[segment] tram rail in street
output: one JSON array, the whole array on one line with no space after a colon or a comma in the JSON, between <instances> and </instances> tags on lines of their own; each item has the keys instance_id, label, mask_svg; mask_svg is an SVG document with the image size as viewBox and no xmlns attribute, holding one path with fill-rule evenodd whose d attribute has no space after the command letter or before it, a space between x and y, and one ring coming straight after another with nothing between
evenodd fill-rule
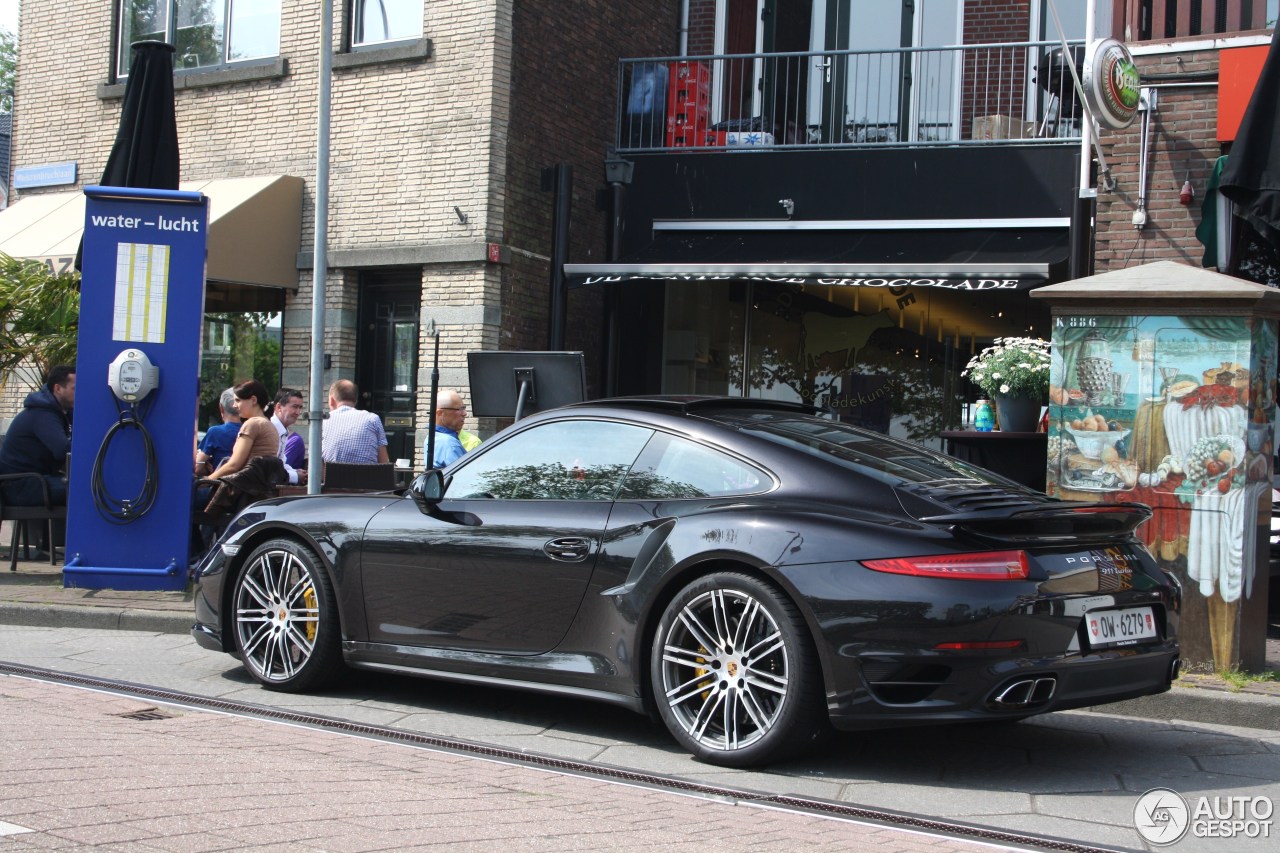
<instances>
[{"instance_id":1,"label":"tram rail in street","mask_svg":"<svg viewBox=\"0 0 1280 853\"><path fill-rule=\"evenodd\" d=\"M470 741L331 717L159 688L130 682L0 661L1 674L153 701L159 704L278 722L495 761L704 798L819 816L854 823L873 824L961 841L985 843L997 848L1063 851L1067 853L1107 853L1112 850L1068 840L1002 830L906 813L795 795L764 793L747 789L710 785L603 763L567 759Z\"/></svg>"}]
</instances>

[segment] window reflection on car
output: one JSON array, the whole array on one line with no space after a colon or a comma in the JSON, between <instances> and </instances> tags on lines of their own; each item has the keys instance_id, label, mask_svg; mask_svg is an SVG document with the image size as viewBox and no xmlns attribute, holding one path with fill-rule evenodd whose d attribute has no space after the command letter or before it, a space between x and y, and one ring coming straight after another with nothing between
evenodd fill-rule
<instances>
[{"instance_id":1,"label":"window reflection on car","mask_svg":"<svg viewBox=\"0 0 1280 853\"><path fill-rule=\"evenodd\" d=\"M919 446L884 436L867 434L847 424L817 422L811 419L797 419L784 416L757 416L752 418L743 431L829 460L859 473L892 485L903 482L924 483L957 478L990 481L993 476L990 472L950 458L940 458L922 451Z\"/></svg>"},{"instance_id":2,"label":"window reflection on car","mask_svg":"<svg viewBox=\"0 0 1280 853\"><path fill-rule=\"evenodd\" d=\"M761 470L720 451L680 437L659 433L650 442L628 476L620 496L624 499L679 499L751 494L765 491L772 486L772 479Z\"/></svg>"},{"instance_id":3,"label":"window reflection on car","mask_svg":"<svg viewBox=\"0 0 1280 853\"><path fill-rule=\"evenodd\" d=\"M464 459L452 476L445 497L451 499L594 500L607 502L615 498L627 473L655 431L632 425L603 421L578 420L544 423L513 436L472 460Z\"/></svg>"}]
</instances>

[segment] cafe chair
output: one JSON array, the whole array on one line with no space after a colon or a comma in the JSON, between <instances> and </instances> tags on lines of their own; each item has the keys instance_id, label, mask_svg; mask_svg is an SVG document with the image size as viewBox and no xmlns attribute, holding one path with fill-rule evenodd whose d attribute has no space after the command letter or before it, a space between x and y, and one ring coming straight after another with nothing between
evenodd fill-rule
<instances>
[{"instance_id":1,"label":"cafe chair","mask_svg":"<svg viewBox=\"0 0 1280 853\"><path fill-rule=\"evenodd\" d=\"M10 571L15 573L19 547L23 550L25 560L30 556L27 522L43 522L47 538L50 565L57 565L56 521L66 522L67 506L56 506L52 504L46 481L42 475L33 473L0 474L0 521L12 522L12 532L10 544ZM3 489L5 482L34 477L40 482L44 502L40 505L15 505L5 501Z\"/></svg>"},{"instance_id":2,"label":"cafe chair","mask_svg":"<svg viewBox=\"0 0 1280 853\"><path fill-rule=\"evenodd\" d=\"M389 491L397 488L396 476L393 463L351 463L327 462L324 466L322 491L364 491L368 492Z\"/></svg>"}]
</instances>

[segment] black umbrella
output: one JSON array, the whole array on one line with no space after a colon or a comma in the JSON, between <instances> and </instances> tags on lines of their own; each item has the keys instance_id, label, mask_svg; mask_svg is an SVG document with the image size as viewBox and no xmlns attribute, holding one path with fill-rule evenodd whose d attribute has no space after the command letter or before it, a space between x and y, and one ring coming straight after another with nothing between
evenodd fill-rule
<instances>
[{"instance_id":1,"label":"black umbrella","mask_svg":"<svg viewBox=\"0 0 1280 853\"><path fill-rule=\"evenodd\" d=\"M174 103L173 70L174 46L158 41L140 41L132 44L133 54L125 91L119 128L100 185L175 190L179 187L179 149Z\"/></svg>"},{"instance_id":2,"label":"black umbrella","mask_svg":"<svg viewBox=\"0 0 1280 853\"><path fill-rule=\"evenodd\" d=\"M147 40L131 44L133 54L124 95L120 124L100 184L106 186L176 190L179 186L179 147L174 102L173 73L174 46L159 41ZM78 250L75 267L81 266Z\"/></svg>"},{"instance_id":3,"label":"black umbrella","mask_svg":"<svg viewBox=\"0 0 1280 853\"><path fill-rule=\"evenodd\" d=\"M1252 228L1253 234L1246 232L1236 243L1239 251L1233 251L1232 272L1238 275L1251 266L1269 266L1267 254L1273 259L1280 248L1280 28L1273 33L1271 45L1257 84L1243 117L1220 180L1218 191L1236 204L1238 215Z\"/></svg>"}]
</instances>

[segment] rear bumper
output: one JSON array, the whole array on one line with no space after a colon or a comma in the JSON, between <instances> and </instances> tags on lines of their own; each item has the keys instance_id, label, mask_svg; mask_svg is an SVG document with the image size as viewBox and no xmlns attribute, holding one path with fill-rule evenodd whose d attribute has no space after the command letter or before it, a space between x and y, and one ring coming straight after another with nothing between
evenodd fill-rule
<instances>
[{"instance_id":1,"label":"rear bumper","mask_svg":"<svg viewBox=\"0 0 1280 853\"><path fill-rule=\"evenodd\" d=\"M846 698L835 697L830 718L837 729L854 730L887 726L1015 719L1043 713L1094 706L1167 692L1175 676L1179 655L1176 643L1165 642L1137 650L1070 656L1053 660L1008 660L976 666L952 666L950 676L916 701L886 702L882 690L872 690L867 681Z\"/></svg>"}]
</instances>

